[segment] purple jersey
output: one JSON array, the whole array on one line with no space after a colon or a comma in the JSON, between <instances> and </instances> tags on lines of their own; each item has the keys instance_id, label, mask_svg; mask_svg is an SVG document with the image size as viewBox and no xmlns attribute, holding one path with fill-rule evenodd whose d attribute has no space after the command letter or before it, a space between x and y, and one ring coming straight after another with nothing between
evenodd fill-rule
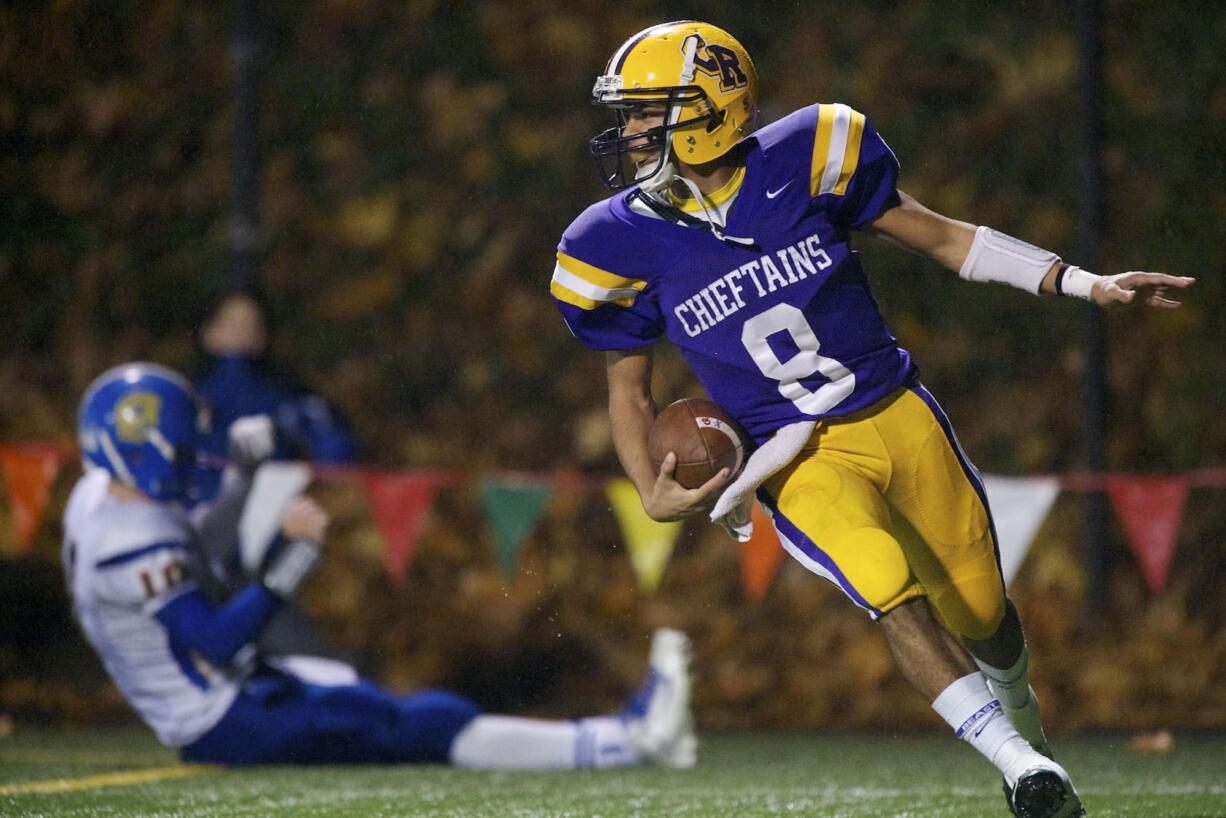
<instances>
[{"instance_id":1,"label":"purple jersey","mask_svg":"<svg viewBox=\"0 0 1226 818\"><path fill-rule=\"evenodd\" d=\"M912 360L886 328L857 257L849 245L849 233L900 202L896 189L898 161L865 117L842 104L822 104L802 108L746 139L745 176L727 217L726 235L753 238L752 248L721 241L710 231L656 219L631 209L625 192L591 206L571 224L561 240L551 290L571 331L586 345L596 350L626 350L648 345L665 336L678 347L712 399L737 419L759 444L782 426L801 420L850 414L881 399L912 377Z\"/></svg>"}]
</instances>

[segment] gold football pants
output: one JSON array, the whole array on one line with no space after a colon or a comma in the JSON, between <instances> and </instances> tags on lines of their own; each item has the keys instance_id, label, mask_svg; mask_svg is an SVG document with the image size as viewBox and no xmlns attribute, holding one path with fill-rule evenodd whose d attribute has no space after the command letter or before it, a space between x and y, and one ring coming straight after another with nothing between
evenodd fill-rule
<instances>
[{"instance_id":1,"label":"gold football pants","mask_svg":"<svg viewBox=\"0 0 1226 818\"><path fill-rule=\"evenodd\" d=\"M821 421L797 458L766 482L758 495L770 512L784 548L807 568L837 585L849 598L876 619L910 598L925 596L951 631L973 639L985 639L996 631L1004 612L1004 589L994 531L982 483L975 468L961 450L947 417L928 391L918 384L900 389L873 406L849 416Z\"/></svg>"}]
</instances>

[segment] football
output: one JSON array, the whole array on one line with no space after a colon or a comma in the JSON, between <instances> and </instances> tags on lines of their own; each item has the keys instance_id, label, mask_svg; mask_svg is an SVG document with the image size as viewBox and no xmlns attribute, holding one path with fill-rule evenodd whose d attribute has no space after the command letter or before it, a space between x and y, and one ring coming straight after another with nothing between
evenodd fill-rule
<instances>
[{"instance_id":1,"label":"football","mask_svg":"<svg viewBox=\"0 0 1226 818\"><path fill-rule=\"evenodd\" d=\"M675 453L677 460L674 477L682 486L691 489L700 487L723 468L730 468L730 480L737 476L744 461L746 436L737 423L715 403L704 399L687 398L674 402L661 411L655 419L648 436L648 450L652 465L657 474L666 455L671 451Z\"/></svg>"}]
</instances>

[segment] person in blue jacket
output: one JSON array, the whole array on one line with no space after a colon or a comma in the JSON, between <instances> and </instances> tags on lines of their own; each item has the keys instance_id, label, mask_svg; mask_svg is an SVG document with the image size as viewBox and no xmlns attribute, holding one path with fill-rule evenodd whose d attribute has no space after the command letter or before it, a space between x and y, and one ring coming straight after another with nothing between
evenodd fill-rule
<instances>
[{"instance_id":1,"label":"person in blue jacket","mask_svg":"<svg viewBox=\"0 0 1226 818\"><path fill-rule=\"evenodd\" d=\"M276 432L275 459L297 459L328 463L349 463L357 457L357 448L352 432L325 398L306 389L272 368L266 356L269 345L269 308L265 297L255 289L240 289L227 292L218 299L200 326L198 338L200 349L209 363L195 384L197 392L210 408L212 429L203 440L205 450L220 458L226 453L228 427L239 418L265 414L272 418Z\"/></svg>"}]
</instances>

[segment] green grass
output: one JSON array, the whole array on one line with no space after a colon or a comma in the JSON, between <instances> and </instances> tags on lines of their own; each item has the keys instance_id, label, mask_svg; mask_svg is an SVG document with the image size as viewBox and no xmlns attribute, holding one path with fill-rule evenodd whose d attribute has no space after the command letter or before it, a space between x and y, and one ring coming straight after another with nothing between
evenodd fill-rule
<instances>
[{"instance_id":1,"label":"green grass","mask_svg":"<svg viewBox=\"0 0 1226 818\"><path fill-rule=\"evenodd\" d=\"M695 771L671 772L648 768L602 772L506 773L468 771L438 767L269 768L239 771L212 770L192 777L54 793L14 793L13 788L23 784L174 765L175 757L140 731L59 732L22 730L0 744L0 816L296 816L507 816L513 818L629 818L633 816L737 816L825 816L841 818L977 818L1007 815L996 776L969 748L951 738L742 734L704 737L702 760ZM1226 818L1226 736L1178 736L1175 751L1163 756L1139 756L1127 751L1119 737L1066 738L1056 743L1059 754L1074 774L1091 817Z\"/></svg>"}]
</instances>

